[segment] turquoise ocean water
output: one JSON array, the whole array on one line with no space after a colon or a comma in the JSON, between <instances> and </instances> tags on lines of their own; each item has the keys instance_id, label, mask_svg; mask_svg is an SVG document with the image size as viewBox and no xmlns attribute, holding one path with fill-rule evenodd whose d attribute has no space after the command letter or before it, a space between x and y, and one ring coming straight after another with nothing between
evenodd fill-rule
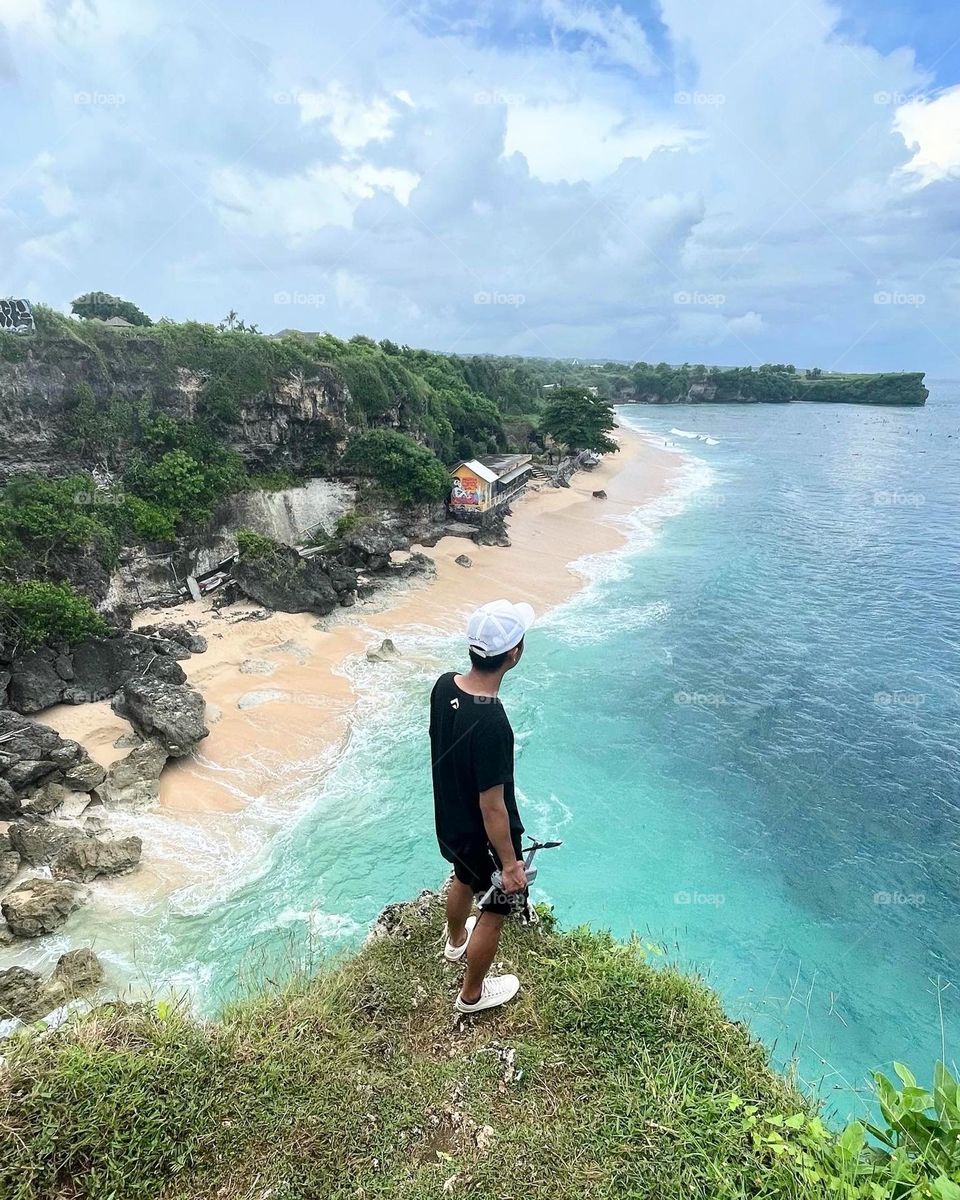
<instances>
[{"instance_id":1,"label":"turquoise ocean water","mask_svg":"<svg viewBox=\"0 0 960 1200\"><path fill-rule=\"evenodd\" d=\"M960 1047L960 669L960 384L942 383L922 410L819 406L624 408L619 419L688 454L678 491L632 520L627 551L582 562L591 586L531 634L523 661L501 693L517 731L518 783L528 830L564 839L564 847L543 860L539 891L566 923L587 922L664 945L671 960L698 968L721 993L730 1015L748 1022L782 1064L795 1059L803 1082L819 1087L833 1113L859 1113L869 1101L868 1072L899 1057L926 1077L944 1045L949 1061ZM138 964L145 975L190 981L208 1010L236 994L239 978L278 977L305 945L322 952L355 944L383 905L438 883L442 874L433 839L425 708L433 675L460 662L458 644L421 629L405 640L424 667L353 665L364 699L360 718L338 766L307 789L298 819L264 844L252 879L218 881L215 897L178 905L138 931Z\"/></svg>"}]
</instances>

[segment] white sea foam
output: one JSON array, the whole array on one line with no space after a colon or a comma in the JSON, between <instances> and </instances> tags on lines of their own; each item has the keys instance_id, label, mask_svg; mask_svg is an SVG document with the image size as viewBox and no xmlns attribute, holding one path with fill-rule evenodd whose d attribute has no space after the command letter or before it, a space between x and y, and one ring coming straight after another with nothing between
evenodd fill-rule
<instances>
[{"instance_id":1,"label":"white sea foam","mask_svg":"<svg viewBox=\"0 0 960 1200\"><path fill-rule=\"evenodd\" d=\"M697 440L711 446L719 444L718 440L705 433L697 431L686 431L673 427L669 432L673 435L689 439Z\"/></svg>"},{"instance_id":2,"label":"white sea foam","mask_svg":"<svg viewBox=\"0 0 960 1200\"><path fill-rule=\"evenodd\" d=\"M326 912L319 910L302 910L288 905L275 918L262 921L255 927L255 932L262 933L306 924L311 934L324 938L340 938L352 935L360 931L361 927L353 917L344 913Z\"/></svg>"}]
</instances>

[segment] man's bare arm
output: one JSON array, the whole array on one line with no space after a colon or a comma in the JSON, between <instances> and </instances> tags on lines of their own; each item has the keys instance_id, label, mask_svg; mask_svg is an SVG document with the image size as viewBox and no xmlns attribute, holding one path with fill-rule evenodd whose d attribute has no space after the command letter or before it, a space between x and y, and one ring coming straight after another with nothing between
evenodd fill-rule
<instances>
[{"instance_id":1,"label":"man's bare arm","mask_svg":"<svg viewBox=\"0 0 960 1200\"><path fill-rule=\"evenodd\" d=\"M522 891L527 884L522 861L517 859L511 835L509 819L504 800L504 789L501 783L480 793L479 797L481 812L488 840L495 850L502 864L503 878L503 890L509 893Z\"/></svg>"}]
</instances>

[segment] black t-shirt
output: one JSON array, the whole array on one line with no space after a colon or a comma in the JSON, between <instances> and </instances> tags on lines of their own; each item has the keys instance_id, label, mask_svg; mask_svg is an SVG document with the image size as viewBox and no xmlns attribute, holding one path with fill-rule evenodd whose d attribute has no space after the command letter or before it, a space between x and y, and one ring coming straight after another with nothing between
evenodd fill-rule
<instances>
[{"instance_id":1,"label":"black t-shirt","mask_svg":"<svg viewBox=\"0 0 960 1200\"><path fill-rule=\"evenodd\" d=\"M479 803L479 793L500 784L504 787L504 800L515 842L523 830L516 803L514 781L514 735L504 708L498 698L472 695L461 690L454 681L456 672L447 672L439 678L431 693L430 730L436 830L441 852L448 861L453 861L456 853L466 847L485 846L487 839Z\"/></svg>"}]
</instances>

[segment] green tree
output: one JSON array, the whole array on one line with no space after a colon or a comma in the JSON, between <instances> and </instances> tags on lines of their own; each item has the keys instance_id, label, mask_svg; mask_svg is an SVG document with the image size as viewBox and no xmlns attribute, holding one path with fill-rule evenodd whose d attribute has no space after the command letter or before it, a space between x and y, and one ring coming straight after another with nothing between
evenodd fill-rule
<instances>
[{"instance_id":1,"label":"green tree","mask_svg":"<svg viewBox=\"0 0 960 1200\"><path fill-rule=\"evenodd\" d=\"M104 292L88 292L72 300L71 311L76 315L85 319L97 318L105 320L111 317L119 317L134 325L143 326L152 325L152 321L141 309L131 302Z\"/></svg>"},{"instance_id":2,"label":"green tree","mask_svg":"<svg viewBox=\"0 0 960 1200\"><path fill-rule=\"evenodd\" d=\"M615 426L612 409L608 402L578 388L570 387L556 390L552 393L543 413L540 427L558 442L567 446L570 451L592 450L598 453L607 453L617 450L617 443L607 435Z\"/></svg>"},{"instance_id":3,"label":"green tree","mask_svg":"<svg viewBox=\"0 0 960 1200\"><path fill-rule=\"evenodd\" d=\"M401 503L412 504L438 501L446 495L451 484L447 470L434 454L407 435L394 430L378 429L356 435L351 439L344 457L344 465L373 480L392 494Z\"/></svg>"},{"instance_id":4,"label":"green tree","mask_svg":"<svg viewBox=\"0 0 960 1200\"><path fill-rule=\"evenodd\" d=\"M91 637L105 634L108 628L88 600L77 593L69 585L32 580L16 584L0 583L0 642L8 642L24 648L30 648L52 640L61 640L74 644Z\"/></svg>"}]
</instances>

